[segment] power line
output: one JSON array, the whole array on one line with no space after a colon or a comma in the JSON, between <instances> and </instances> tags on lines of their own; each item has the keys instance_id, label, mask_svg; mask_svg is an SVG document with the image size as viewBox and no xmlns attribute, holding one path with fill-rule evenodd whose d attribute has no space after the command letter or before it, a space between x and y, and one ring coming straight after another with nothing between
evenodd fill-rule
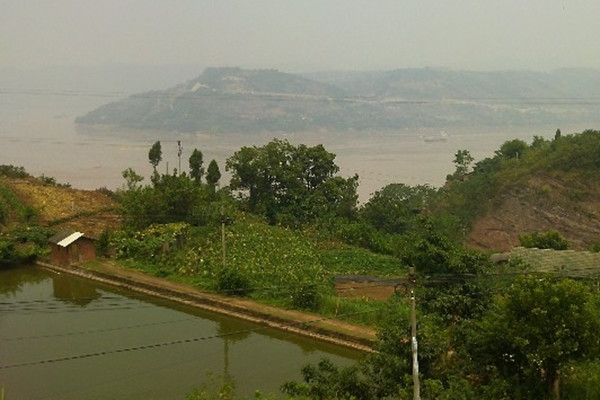
<instances>
[{"instance_id":1,"label":"power line","mask_svg":"<svg viewBox=\"0 0 600 400\"><path fill-rule=\"evenodd\" d=\"M127 310L133 310L150 308L153 307L148 305L132 306L126 306L117 305L109 307L89 308L70 308L52 307L52 306L41 308L16 308L0 310L0 313L13 313L17 312L21 315L38 314L53 314L73 312L93 312L104 311Z\"/></svg>"},{"instance_id":2,"label":"power line","mask_svg":"<svg viewBox=\"0 0 600 400\"><path fill-rule=\"evenodd\" d=\"M57 334L38 335L30 336L12 337L0 339L1 342L27 340L44 339L60 337L66 337L84 335L102 333L149 327L156 326L166 325L196 320L198 318L188 318L173 320L149 323L132 325L127 326L81 331L69 332Z\"/></svg>"},{"instance_id":3,"label":"power line","mask_svg":"<svg viewBox=\"0 0 600 400\"><path fill-rule=\"evenodd\" d=\"M187 343L191 343L220 338L224 338L249 333L255 333L264 330L273 329L273 326L262 326L255 328L229 332L222 334L211 335L195 338L181 339L158 343L96 352L76 355L72 355L41 360L19 363L0 365L0 370L5 369L10 369L43 364L49 364L68 361L91 358L101 356L145 350L158 348ZM277 326L281 328L291 328L325 321L335 319L332 317L325 317L306 321L300 321L292 323L278 323ZM364 311L342 314L338 314L336 318L376 312L380 309L373 309Z\"/></svg>"}]
</instances>

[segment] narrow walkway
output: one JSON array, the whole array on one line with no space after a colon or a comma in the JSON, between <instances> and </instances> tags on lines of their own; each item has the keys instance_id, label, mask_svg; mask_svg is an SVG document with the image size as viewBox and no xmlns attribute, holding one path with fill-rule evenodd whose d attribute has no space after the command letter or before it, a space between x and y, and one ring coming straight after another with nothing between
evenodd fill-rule
<instances>
[{"instance_id":1,"label":"narrow walkway","mask_svg":"<svg viewBox=\"0 0 600 400\"><path fill-rule=\"evenodd\" d=\"M355 325L314 314L292 310L282 309L239 298L222 296L216 294L200 291L191 286L148 275L141 272L124 268L110 262L103 262L92 269L77 266L61 267L42 262L37 263L41 266L62 273L66 273L107 284L150 295L249 321L281 330L310 337L315 339L358 350L368 352L374 351L372 346L376 338L375 330L367 327Z\"/></svg>"}]
</instances>

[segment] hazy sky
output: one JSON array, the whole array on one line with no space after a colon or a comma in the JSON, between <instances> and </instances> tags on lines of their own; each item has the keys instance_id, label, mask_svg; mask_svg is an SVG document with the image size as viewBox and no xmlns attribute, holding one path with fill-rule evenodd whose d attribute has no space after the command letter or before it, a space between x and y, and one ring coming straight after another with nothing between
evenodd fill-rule
<instances>
[{"instance_id":1,"label":"hazy sky","mask_svg":"<svg viewBox=\"0 0 600 400\"><path fill-rule=\"evenodd\" d=\"M0 0L0 67L39 67L61 65L152 64L198 64L204 66L238 66L248 68L274 68L290 72L302 72L333 69L358 70L415 67L441 67L478 70L511 69L547 70L564 67L581 67L600 68L600 0L269 0Z\"/></svg>"}]
</instances>

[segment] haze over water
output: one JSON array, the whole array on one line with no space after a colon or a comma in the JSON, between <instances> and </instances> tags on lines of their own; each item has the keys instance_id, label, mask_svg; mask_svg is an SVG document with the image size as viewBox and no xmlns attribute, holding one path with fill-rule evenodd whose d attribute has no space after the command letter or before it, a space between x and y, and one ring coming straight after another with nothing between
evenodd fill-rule
<instances>
[{"instance_id":1,"label":"haze over water","mask_svg":"<svg viewBox=\"0 0 600 400\"><path fill-rule=\"evenodd\" d=\"M177 140L181 140L183 147L181 166L183 171L188 171L188 158L195 147L203 152L205 164L216 158L223 175L220 185L227 185L230 177L225 171L225 160L243 146L261 146L276 137L287 140L296 145L302 143L309 145L323 144L327 150L335 154L341 177L359 175L359 193L361 201L366 201L373 192L391 183L414 185L426 184L437 187L443 185L446 175L453 172L454 168L452 161L457 150L466 148L478 160L490 156L504 141L517 138L530 142L534 135L552 137L557 127L475 128L447 130L446 141L426 141L425 138L437 137L441 131L434 129L419 129L394 132L336 133L250 134L209 135L201 134L181 134L170 132L128 132L122 129L104 130L74 124L74 118L107 101L103 98L76 96L7 94L0 99L0 141L0 164L22 166L34 176L43 175L56 178L59 183L70 183L74 188L93 189L104 187L113 190L123 187L122 171L130 167L147 178L143 183L149 184L151 169L148 159L148 150L157 139L161 141L164 159L159 166L161 173L178 167L176 148ZM570 128L560 127L564 133L571 133L594 127L582 126Z\"/></svg>"},{"instance_id":2,"label":"haze over water","mask_svg":"<svg viewBox=\"0 0 600 400\"><path fill-rule=\"evenodd\" d=\"M530 142L534 135L552 137L557 127L553 126L497 127L447 128L445 141L426 141L425 139L439 136L439 129L410 129L394 132L334 133L312 132L285 134L224 134L220 135L182 134L171 132L129 132L124 129L99 129L88 126L78 126L73 122L76 117L116 98L94 96L105 92L49 91L29 93L21 89L0 96L0 164L23 166L31 175L55 177L59 183L70 183L74 188L93 189L104 187L114 190L123 187L122 171L130 167L147 178L143 183L149 184L151 169L148 159L148 150L157 139L161 141L164 159L159 166L160 173L179 168L176 150L177 141L182 140L181 170L188 171L188 157L195 147L203 152L205 165L215 158L223 174L221 185L227 185L230 177L225 171L225 160L243 146L261 146L276 137L287 140L296 145L302 143L309 145L323 144L327 150L335 154L341 176L348 177L359 174L359 198L365 202L372 193L391 183L414 185L426 184L437 187L443 185L447 174L455 170L452 161L457 150L468 149L477 161L489 156L506 140L517 138ZM564 134L595 127L583 125L578 127L560 127Z\"/></svg>"}]
</instances>

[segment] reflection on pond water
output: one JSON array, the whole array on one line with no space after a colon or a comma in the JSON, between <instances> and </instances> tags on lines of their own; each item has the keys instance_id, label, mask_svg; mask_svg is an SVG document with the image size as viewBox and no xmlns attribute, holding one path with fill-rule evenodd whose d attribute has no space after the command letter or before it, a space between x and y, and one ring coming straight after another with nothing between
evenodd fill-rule
<instances>
[{"instance_id":1,"label":"reflection on pond water","mask_svg":"<svg viewBox=\"0 0 600 400\"><path fill-rule=\"evenodd\" d=\"M280 385L289 379L298 379L301 365L327 357L346 365L362 356L358 352L314 341L192 308L119 290L114 288L33 267L0 270L0 386L5 388L6 399L182 399L205 380L208 373L233 377L239 394L249 395L258 389L264 393L277 392Z\"/></svg>"}]
</instances>

